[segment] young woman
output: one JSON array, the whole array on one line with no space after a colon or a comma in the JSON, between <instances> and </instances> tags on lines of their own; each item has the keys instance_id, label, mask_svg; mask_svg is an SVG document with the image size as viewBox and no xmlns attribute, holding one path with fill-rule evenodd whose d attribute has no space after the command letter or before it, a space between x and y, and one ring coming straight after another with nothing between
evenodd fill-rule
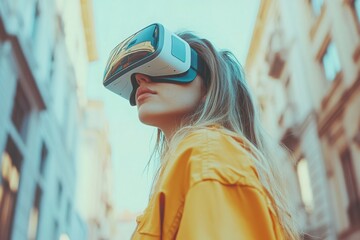
<instances>
[{"instance_id":1,"label":"young woman","mask_svg":"<svg viewBox=\"0 0 360 240\"><path fill-rule=\"evenodd\" d=\"M228 51L217 51L211 43L190 33L179 33L179 37L187 42L198 58L197 75L192 81L185 83L157 80L152 75L141 73L132 73L133 100L137 107L139 118L143 123L156 127L158 131L157 145L155 149L160 159L161 165L155 181L149 205L141 216L137 218L138 225L131 239L181 239L188 240L197 239L201 240L222 239L226 240L237 239L257 240L282 239L299 239L293 218L290 214L281 183L280 173L276 166L276 159L271 157L269 146L265 141L266 135L260 127L256 108L245 80L242 68L234 56Z\"/></svg>"}]
</instances>

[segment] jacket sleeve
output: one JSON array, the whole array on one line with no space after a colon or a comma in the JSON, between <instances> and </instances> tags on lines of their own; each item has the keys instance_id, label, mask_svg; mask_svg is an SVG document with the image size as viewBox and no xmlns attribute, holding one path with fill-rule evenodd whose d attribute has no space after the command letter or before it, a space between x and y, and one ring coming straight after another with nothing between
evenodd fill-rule
<instances>
[{"instance_id":1,"label":"jacket sleeve","mask_svg":"<svg viewBox=\"0 0 360 240\"><path fill-rule=\"evenodd\" d=\"M234 240L244 239L249 240L270 239L282 239L277 232L277 228L274 224L274 214L269 208L266 199L261 191L251 186L241 185L225 185L215 180L206 180L198 183L191 187L186 196L183 214L176 239L183 240L196 240L200 239L215 240L221 239Z\"/></svg>"}]
</instances>

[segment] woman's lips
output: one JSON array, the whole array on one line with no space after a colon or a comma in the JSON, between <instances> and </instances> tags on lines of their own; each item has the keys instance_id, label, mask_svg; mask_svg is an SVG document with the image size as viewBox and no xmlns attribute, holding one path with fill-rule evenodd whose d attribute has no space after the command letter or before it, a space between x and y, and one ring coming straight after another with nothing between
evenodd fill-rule
<instances>
[{"instance_id":1,"label":"woman's lips","mask_svg":"<svg viewBox=\"0 0 360 240\"><path fill-rule=\"evenodd\" d=\"M156 92L148 88L144 87L140 87L137 89L136 96L137 102L140 102L146 98L151 95L156 94Z\"/></svg>"}]
</instances>

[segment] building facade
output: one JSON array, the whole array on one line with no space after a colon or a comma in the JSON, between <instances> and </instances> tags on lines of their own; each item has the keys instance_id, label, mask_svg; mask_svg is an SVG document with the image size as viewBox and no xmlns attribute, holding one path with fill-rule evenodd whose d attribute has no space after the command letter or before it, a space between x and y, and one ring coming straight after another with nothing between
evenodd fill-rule
<instances>
[{"instance_id":1,"label":"building facade","mask_svg":"<svg viewBox=\"0 0 360 240\"><path fill-rule=\"evenodd\" d=\"M56 0L52 1L40 0L0 0L0 154L0 239L40 239L87 239L87 227L77 212L74 199L75 191L79 117L79 110L85 96L84 91L88 62L96 56L94 49L89 51L94 42L91 20L92 13L87 1Z\"/></svg>"},{"instance_id":2,"label":"building facade","mask_svg":"<svg viewBox=\"0 0 360 240\"><path fill-rule=\"evenodd\" d=\"M246 65L246 69L252 86L258 90L256 94L262 111L262 119L266 127L277 140L289 148L294 158L286 165L287 183L294 208L298 214L298 220L306 239L360 239L360 83L360 0L310 0L306 1L262 0Z\"/></svg>"},{"instance_id":3,"label":"building facade","mask_svg":"<svg viewBox=\"0 0 360 240\"><path fill-rule=\"evenodd\" d=\"M103 103L101 101L89 100L82 110L81 115L82 123L80 136L78 169L82 169L79 172L77 186L77 204L81 217L86 221L88 228L88 240L109 239L118 239L115 225L117 216L114 206L113 191L114 193L113 176L113 168L111 154L111 149L109 141L109 129L107 120L105 116Z\"/></svg>"}]
</instances>

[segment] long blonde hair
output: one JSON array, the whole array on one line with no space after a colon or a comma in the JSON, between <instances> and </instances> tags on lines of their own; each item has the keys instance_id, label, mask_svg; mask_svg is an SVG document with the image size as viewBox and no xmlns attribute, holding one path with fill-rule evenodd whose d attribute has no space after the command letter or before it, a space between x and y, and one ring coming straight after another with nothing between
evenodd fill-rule
<instances>
[{"instance_id":1,"label":"long blonde hair","mask_svg":"<svg viewBox=\"0 0 360 240\"><path fill-rule=\"evenodd\" d=\"M204 61L207 67L207 78L204 79L206 94L205 100L192 115L186 117L183 122L184 123L173 136L170 140L165 138L164 134L158 129L157 140L153 155L158 154L161 160L160 168L164 167L167 163L167 159L172 159L167 156L187 134L194 130L214 125L218 125L243 137L248 141L247 144L251 151L256 157L254 160L261 179L262 184L272 197L275 205L274 208L287 239L300 239L299 234L294 219L291 214L286 198L285 189L282 183L281 172L278 167L278 162L279 156L274 155L275 152L273 142L262 128L259 119L258 113L253 98L245 80L245 74L240 64L232 53L225 50L217 51L212 44L208 40L200 38L189 32L177 33L183 39L188 42ZM154 188L156 188L156 182L160 180L157 178L154 184ZM278 144L276 149L282 149Z\"/></svg>"}]
</instances>

